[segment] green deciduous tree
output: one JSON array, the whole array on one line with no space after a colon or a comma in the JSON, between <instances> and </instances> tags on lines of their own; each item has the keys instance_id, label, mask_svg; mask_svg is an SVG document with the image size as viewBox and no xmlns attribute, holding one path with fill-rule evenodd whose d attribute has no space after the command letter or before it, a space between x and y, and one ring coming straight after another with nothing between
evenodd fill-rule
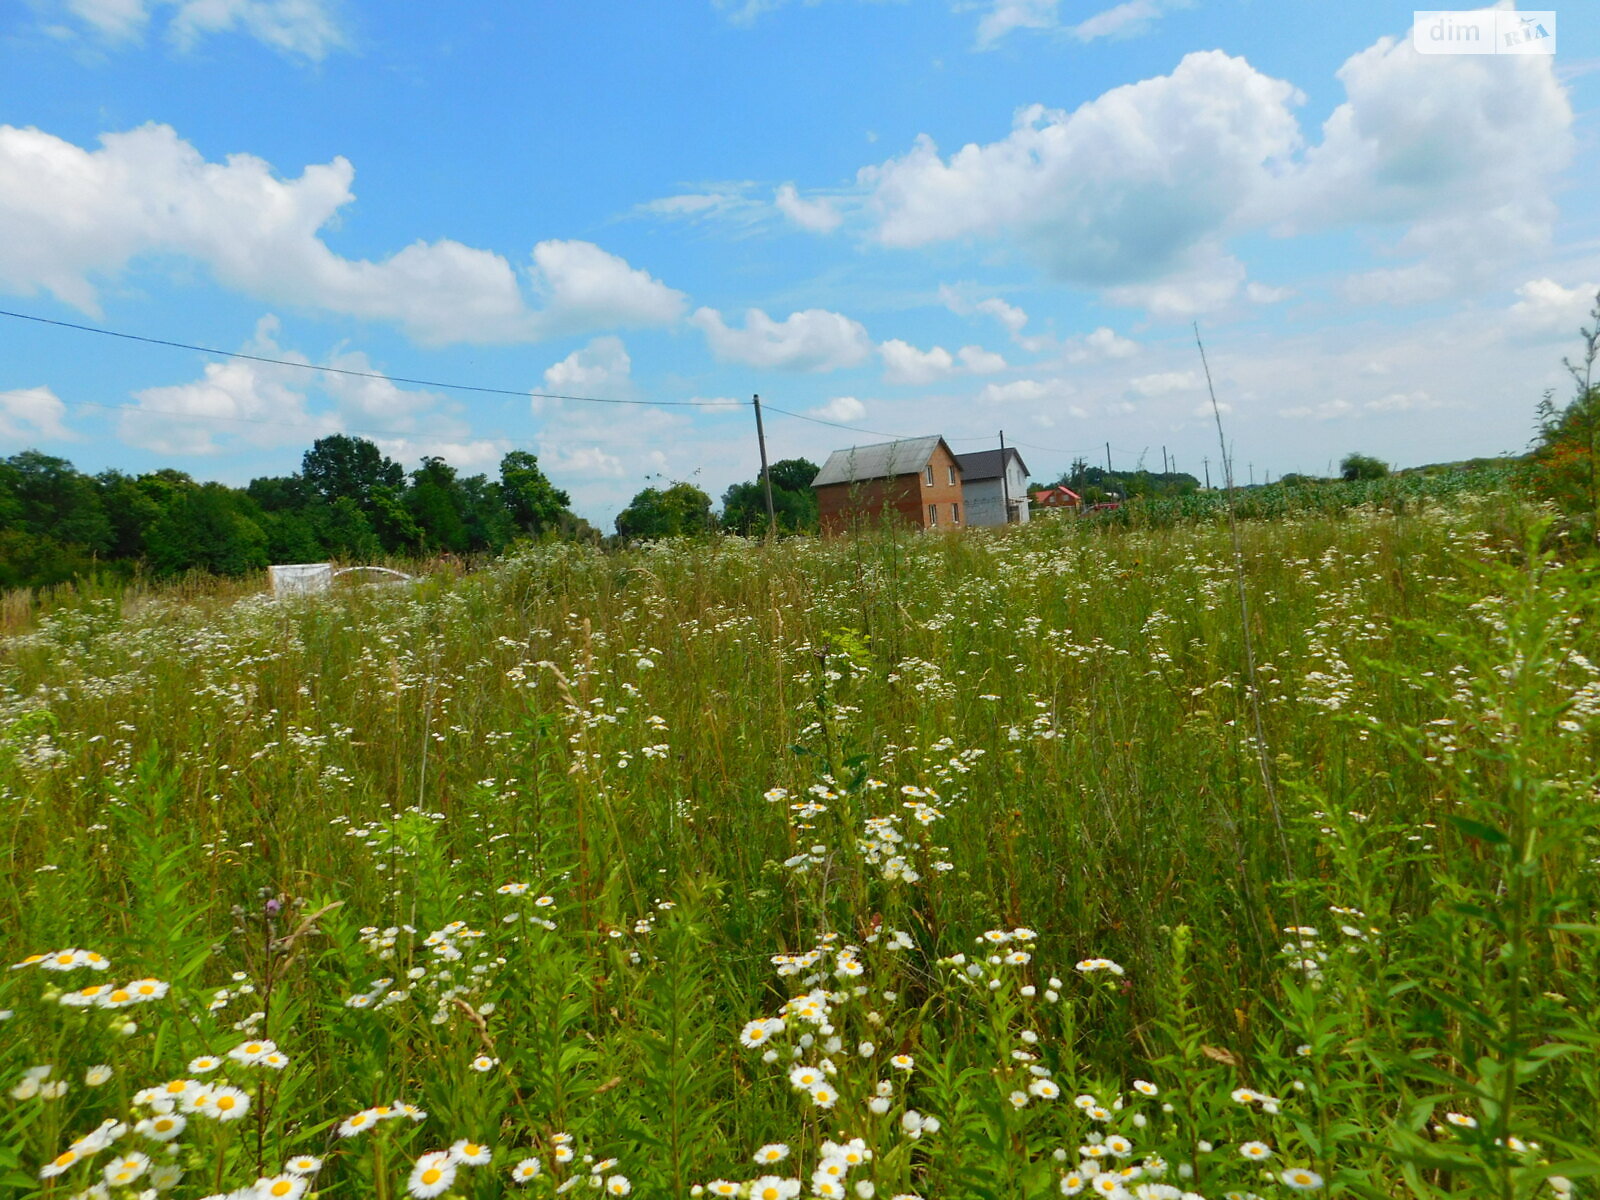
<instances>
[{"instance_id":1,"label":"green deciduous tree","mask_svg":"<svg viewBox=\"0 0 1600 1200\"><path fill-rule=\"evenodd\" d=\"M713 527L710 496L690 483L679 481L664 489L647 488L637 493L628 506L616 517L616 530L624 538L649 540L706 533Z\"/></svg>"},{"instance_id":2,"label":"green deciduous tree","mask_svg":"<svg viewBox=\"0 0 1600 1200\"><path fill-rule=\"evenodd\" d=\"M260 524L261 512L245 494L217 483L198 485L191 482L165 490L167 502L146 536L147 553L151 568L159 575L171 575L190 570L201 570L224 575L236 575L268 566L268 539Z\"/></svg>"},{"instance_id":3,"label":"green deciduous tree","mask_svg":"<svg viewBox=\"0 0 1600 1200\"><path fill-rule=\"evenodd\" d=\"M1538 409L1538 426L1532 452L1534 485L1540 493L1571 513L1583 515L1589 541L1600 533L1600 385L1595 378L1595 366L1600 357L1600 293L1597 294L1589 328L1579 330L1584 348L1578 361L1563 359L1575 386L1573 398L1564 406L1557 406L1548 391Z\"/></svg>"},{"instance_id":4,"label":"green deciduous tree","mask_svg":"<svg viewBox=\"0 0 1600 1200\"><path fill-rule=\"evenodd\" d=\"M1340 468L1341 477L1346 481L1369 480L1384 478L1390 473L1390 466L1385 462L1375 457L1357 452L1352 452L1341 459Z\"/></svg>"},{"instance_id":5,"label":"green deciduous tree","mask_svg":"<svg viewBox=\"0 0 1600 1200\"><path fill-rule=\"evenodd\" d=\"M385 456L375 444L363 438L335 434L317 440L303 456L301 474L307 486L330 504L339 499L349 497L366 509L379 487L404 488L405 473L399 464Z\"/></svg>"},{"instance_id":6,"label":"green deciduous tree","mask_svg":"<svg viewBox=\"0 0 1600 1200\"><path fill-rule=\"evenodd\" d=\"M788 533L815 532L819 525L817 498L811 484L819 469L817 465L803 458L781 460L769 466L769 476L772 487L774 513L779 531ZM723 493L721 525L723 529L748 536L763 534L767 527L765 497L761 479L733 484Z\"/></svg>"},{"instance_id":7,"label":"green deciduous tree","mask_svg":"<svg viewBox=\"0 0 1600 1200\"><path fill-rule=\"evenodd\" d=\"M537 535L557 528L570 503L568 492L554 487L539 467L537 456L527 451L515 450L504 455L500 464L500 498L515 528L519 533Z\"/></svg>"}]
</instances>

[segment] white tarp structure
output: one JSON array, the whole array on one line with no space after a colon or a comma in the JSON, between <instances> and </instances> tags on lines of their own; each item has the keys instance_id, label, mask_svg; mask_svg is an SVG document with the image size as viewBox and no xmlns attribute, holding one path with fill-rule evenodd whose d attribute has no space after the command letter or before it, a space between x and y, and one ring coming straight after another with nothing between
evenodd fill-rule
<instances>
[{"instance_id":1,"label":"white tarp structure","mask_svg":"<svg viewBox=\"0 0 1600 1200\"><path fill-rule=\"evenodd\" d=\"M354 572L369 572L384 578L382 582L393 583L410 581L413 577L403 572L388 568L362 565L335 569L331 563L273 565L268 567L271 592L274 597L282 597L319 594L330 589L336 577Z\"/></svg>"},{"instance_id":2,"label":"white tarp structure","mask_svg":"<svg viewBox=\"0 0 1600 1200\"><path fill-rule=\"evenodd\" d=\"M331 563L273 565L268 568L272 595L277 596L309 595L326 591L331 587L334 576L334 570Z\"/></svg>"}]
</instances>

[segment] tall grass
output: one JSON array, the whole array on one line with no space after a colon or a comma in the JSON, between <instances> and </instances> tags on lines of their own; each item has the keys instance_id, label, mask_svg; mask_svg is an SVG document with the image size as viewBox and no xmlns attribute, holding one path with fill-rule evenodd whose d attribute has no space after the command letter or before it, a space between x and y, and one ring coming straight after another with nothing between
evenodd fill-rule
<instances>
[{"instance_id":1,"label":"tall grass","mask_svg":"<svg viewBox=\"0 0 1600 1200\"><path fill-rule=\"evenodd\" d=\"M1591 574L1540 552L1536 515L1503 495L1459 494L1246 521L1241 530L1266 752L1281 790L1282 834L1266 802L1244 679L1230 539L1215 523L1041 523L986 535L670 543L610 557L566 544L537 548L480 573L303 600L154 598L60 606L5 643L0 676L0 926L11 957L90 949L112 965L33 963L0 978L1 1185L20 1195L163 1189L182 1197L234 1191L499 1196L519 1163L533 1190L588 1184L608 1193L998 1197L1086 1194L1529 1196L1579 1190L1598 1166L1594 721L1600 707ZM171 1081L184 1132L164 1143L135 1130L53 1174L47 1164L105 1119L154 1120L168 1101L140 1090ZM209 1116L225 1079L247 1099L243 1119ZM150 1001L80 989L154 979ZM282 1172L300 1154L324 1160L317 1175Z\"/></svg>"}]
</instances>

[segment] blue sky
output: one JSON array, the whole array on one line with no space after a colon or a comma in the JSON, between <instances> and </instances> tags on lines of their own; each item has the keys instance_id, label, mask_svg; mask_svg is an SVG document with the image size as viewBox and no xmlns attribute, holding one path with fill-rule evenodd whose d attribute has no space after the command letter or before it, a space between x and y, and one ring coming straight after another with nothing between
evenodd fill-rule
<instances>
[{"instance_id":1,"label":"blue sky","mask_svg":"<svg viewBox=\"0 0 1600 1200\"><path fill-rule=\"evenodd\" d=\"M959 450L1019 444L1035 478L1055 477L1076 456L1200 471L1219 456L1190 322L1200 322L1241 476L1323 470L1353 449L1405 465L1523 449L1543 390L1568 391L1563 368L1600 281L1594 118L1600 49L1593 6L1559 8L1556 55L1418 55L1411 43L1412 10L1389 4L1246 0L724 0L397 6L339 0L30 0L0 6L0 309L322 367L503 389L477 394L166 349L0 317L0 454L37 446L90 470L171 467L229 482L292 471L311 440L339 429L371 436L409 468L427 453L491 474L507 449L530 448L583 514L603 524L647 482L689 478L714 495L757 470L749 395L763 395L771 457L810 456L892 435L944 434ZM537 398L534 391L642 402L623 406Z\"/></svg>"}]
</instances>

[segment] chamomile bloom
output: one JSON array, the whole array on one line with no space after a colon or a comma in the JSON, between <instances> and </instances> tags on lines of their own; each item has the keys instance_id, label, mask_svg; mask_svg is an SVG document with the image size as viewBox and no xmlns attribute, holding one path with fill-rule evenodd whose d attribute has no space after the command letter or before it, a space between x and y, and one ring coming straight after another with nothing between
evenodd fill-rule
<instances>
[{"instance_id":1,"label":"chamomile bloom","mask_svg":"<svg viewBox=\"0 0 1600 1200\"><path fill-rule=\"evenodd\" d=\"M486 1055L479 1055L470 1062L470 1068L476 1072L487 1073L498 1065L499 1059Z\"/></svg>"},{"instance_id":2,"label":"chamomile bloom","mask_svg":"<svg viewBox=\"0 0 1600 1200\"><path fill-rule=\"evenodd\" d=\"M1086 1177L1078 1172L1068 1172L1061 1177L1059 1185L1060 1190L1063 1195L1072 1196L1080 1194L1087 1184Z\"/></svg>"},{"instance_id":3,"label":"chamomile bloom","mask_svg":"<svg viewBox=\"0 0 1600 1200\"><path fill-rule=\"evenodd\" d=\"M49 1163L45 1164L38 1172L40 1179L49 1179L61 1174L73 1167L83 1158L83 1154L78 1150L69 1148L61 1153Z\"/></svg>"},{"instance_id":4,"label":"chamomile bloom","mask_svg":"<svg viewBox=\"0 0 1600 1200\"><path fill-rule=\"evenodd\" d=\"M348 1138L366 1131L375 1125L378 1119L371 1109L356 1113L345 1119L337 1128L337 1132L340 1137Z\"/></svg>"},{"instance_id":5,"label":"chamomile bloom","mask_svg":"<svg viewBox=\"0 0 1600 1200\"><path fill-rule=\"evenodd\" d=\"M87 1087L99 1087L111 1079L114 1071L109 1065L101 1064L90 1067L86 1072L84 1081Z\"/></svg>"},{"instance_id":6,"label":"chamomile bloom","mask_svg":"<svg viewBox=\"0 0 1600 1200\"><path fill-rule=\"evenodd\" d=\"M1263 1161L1272 1156L1273 1152L1272 1148L1265 1143L1258 1141L1249 1141L1240 1145L1239 1152L1243 1158L1253 1161Z\"/></svg>"},{"instance_id":7,"label":"chamomile bloom","mask_svg":"<svg viewBox=\"0 0 1600 1200\"><path fill-rule=\"evenodd\" d=\"M554 1148L552 1156L557 1163L566 1163L571 1161L574 1157L575 1152L572 1146L566 1143L558 1143Z\"/></svg>"},{"instance_id":8,"label":"chamomile bloom","mask_svg":"<svg viewBox=\"0 0 1600 1200\"><path fill-rule=\"evenodd\" d=\"M215 1120L224 1122L237 1120L245 1116L250 1106L250 1096L241 1089L230 1086L221 1086L208 1091L200 1106L200 1111Z\"/></svg>"},{"instance_id":9,"label":"chamomile bloom","mask_svg":"<svg viewBox=\"0 0 1600 1200\"><path fill-rule=\"evenodd\" d=\"M150 1164L149 1158L142 1153L132 1152L116 1159L106 1165L102 1173L108 1185L115 1186L124 1186L130 1184L144 1174Z\"/></svg>"},{"instance_id":10,"label":"chamomile bloom","mask_svg":"<svg viewBox=\"0 0 1600 1200\"><path fill-rule=\"evenodd\" d=\"M228 1057L244 1065L254 1065L260 1062L266 1055L276 1051L277 1047L271 1040L251 1040L242 1043L228 1052Z\"/></svg>"},{"instance_id":11,"label":"chamomile bloom","mask_svg":"<svg viewBox=\"0 0 1600 1200\"><path fill-rule=\"evenodd\" d=\"M158 1113L135 1124L135 1132L153 1141L167 1142L181 1134L187 1125L187 1117L177 1113Z\"/></svg>"},{"instance_id":12,"label":"chamomile bloom","mask_svg":"<svg viewBox=\"0 0 1600 1200\"><path fill-rule=\"evenodd\" d=\"M308 1181L304 1176L285 1173L276 1176L259 1179L255 1185L254 1192L256 1200L298 1200L307 1190Z\"/></svg>"},{"instance_id":13,"label":"chamomile bloom","mask_svg":"<svg viewBox=\"0 0 1600 1200\"><path fill-rule=\"evenodd\" d=\"M170 1191L181 1182L185 1172L181 1166L175 1163L163 1163L150 1166L148 1174L148 1183L157 1193Z\"/></svg>"},{"instance_id":14,"label":"chamomile bloom","mask_svg":"<svg viewBox=\"0 0 1600 1200\"><path fill-rule=\"evenodd\" d=\"M816 1106L826 1108L832 1108L838 1099L838 1092L826 1083L821 1083L810 1089L811 1098Z\"/></svg>"},{"instance_id":15,"label":"chamomile bloom","mask_svg":"<svg viewBox=\"0 0 1600 1200\"><path fill-rule=\"evenodd\" d=\"M799 1195L801 1188L800 1180L767 1175L758 1178L750 1186L749 1194L750 1200L790 1200Z\"/></svg>"},{"instance_id":16,"label":"chamomile bloom","mask_svg":"<svg viewBox=\"0 0 1600 1200\"><path fill-rule=\"evenodd\" d=\"M746 1023L739 1036L741 1044L747 1048L754 1048L769 1042L773 1034L783 1030L783 1023L781 1019L772 1020L759 1018Z\"/></svg>"},{"instance_id":17,"label":"chamomile bloom","mask_svg":"<svg viewBox=\"0 0 1600 1200\"><path fill-rule=\"evenodd\" d=\"M484 1165L491 1161L492 1150L487 1146L464 1138L454 1143L450 1150L450 1157L457 1163L468 1165Z\"/></svg>"},{"instance_id":18,"label":"chamomile bloom","mask_svg":"<svg viewBox=\"0 0 1600 1200\"><path fill-rule=\"evenodd\" d=\"M1159 1091L1156 1085L1148 1081L1140 1079L1137 1079L1133 1081L1133 1089L1146 1097L1153 1097L1157 1095Z\"/></svg>"},{"instance_id":19,"label":"chamomile bloom","mask_svg":"<svg viewBox=\"0 0 1600 1200\"><path fill-rule=\"evenodd\" d=\"M890 1065L895 1069L909 1072L914 1068L915 1062L913 1056L906 1054L898 1054L891 1057L889 1060Z\"/></svg>"},{"instance_id":20,"label":"chamomile bloom","mask_svg":"<svg viewBox=\"0 0 1600 1200\"><path fill-rule=\"evenodd\" d=\"M1447 1112L1444 1117L1450 1124L1460 1128L1474 1128L1478 1127L1478 1121L1472 1116L1456 1112Z\"/></svg>"},{"instance_id":21,"label":"chamomile bloom","mask_svg":"<svg viewBox=\"0 0 1600 1200\"><path fill-rule=\"evenodd\" d=\"M289 1065L289 1058L280 1051L276 1050L263 1055L259 1064L273 1070L283 1070Z\"/></svg>"},{"instance_id":22,"label":"chamomile bloom","mask_svg":"<svg viewBox=\"0 0 1600 1200\"><path fill-rule=\"evenodd\" d=\"M437 1151L422 1155L414 1166L407 1183L408 1193L417 1200L428 1200L448 1190L455 1180L457 1168L448 1151Z\"/></svg>"},{"instance_id":23,"label":"chamomile bloom","mask_svg":"<svg viewBox=\"0 0 1600 1200\"><path fill-rule=\"evenodd\" d=\"M1060 1088L1054 1081L1044 1078L1037 1078L1028 1086L1028 1091L1036 1097L1048 1100L1057 1098L1060 1093Z\"/></svg>"},{"instance_id":24,"label":"chamomile bloom","mask_svg":"<svg viewBox=\"0 0 1600 1200\"><path fill-rule=\"evenodd\" d=\"M766 1165L777 1163L787 1158L790 1152L789 1145L782 1143L765 1144L754 1153L753 1160L758 1164Z\"/></svg>"},{"instance_id":25,"label":"chamomile bloom","mask_svg":"<svg viewBox=\"0 0 1600 1200\"><path fill-rule=\"evenodd\" d=\"M706 1194L716 1197L738 1197L740 1185L732 1181L717 1179L704 1186Z\"/></svg>"},{"instance_id":26,"label":"chamomile bloom","mask_svg":"<svg viewBox=\"0 0 1600 1200\"><path fill-rule=\"evenodd\" d=\"M512 1182L520 1185L530 1182L541 1174L542 1166L538 1157L534 1156L523 1159L510 1170L510 1177Z\"/></svg>"},{"instance_id":27,"label":"chamomile bloom","mask_svg":"<svg viewBox=\"0 0 1600 1200\"><path fill-rule=\"evenodd\" d=\"M151 1001L163 998L168 994L170 986L167 982L151 978L144 978L132 982L127 985L127 989L137 1001Z\"/></svg>"},{"instance_id":28,"label":"chamomile bloom","mask_svg":"<svg viewBox=\"0 0 1600 1200\"><path fill-rule=\"evenodd\" d=\"M631 1192L631 1183L627 1176L619 1174L613 1174L605 1180L604 1193L610 1196L625 1196Z\"/></svg>"},{"instance_id":29,"label":"chamomile bloom","mask_svg":"<svg viewBox=\"0 0 1600 1200\"><path fill-rule=\"evenodd\" d=\"M223 1065L223 1059L215 1056L206 1055L192 1059L188 1065L188 1070L197 1074L204 1074L214 1071Z\"/></svg>"},{"instance_id":30,"label":"chamomile bloom","mask_svg":"<svg viewBox=\"0 0 1600 1200\"><path fill-rule=\"evenodd\" d=\"M304 1176L312 1175L319 1171L322 1165L322 1159L312 1155L301 1155L290 1158L285 1164L285 1169L288 1173Z\"/></svg>"},{"instance_id":31,"label":"chamomile bloom","mask_svg":"<svg viewBox=\"0 0 1600 1200\"><path fill-rule=\"evenodd\" d=\"M808 1090L815 1087L824 1081L824 1072L818 1067L803 1065L792 1068L788 1076L792 1086L799 1090Z\"/></svg>"},{"instance_id":32,"label":"chamomile bloom","mask_svg":"<svg viewBox=\"0 0 1600 1200\"><path fill-rule=\"evenodd\" d=\"M1303 1168L1290 1168L1281 1172L1279 1177L1285 1186L1297 1191L1309 1191L1318 1189L1323 1185L1324 1179L1316 1172Z\"/></svg>"}]
</instances>

